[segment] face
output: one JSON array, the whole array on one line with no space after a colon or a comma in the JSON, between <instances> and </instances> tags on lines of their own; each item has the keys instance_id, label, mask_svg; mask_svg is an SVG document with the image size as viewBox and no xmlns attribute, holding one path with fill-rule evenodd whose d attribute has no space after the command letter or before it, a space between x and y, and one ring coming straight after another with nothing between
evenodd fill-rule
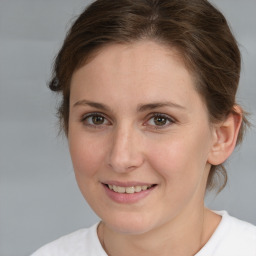
<instances>
[{"instance_id":1,"label":"face","mask_svg":"<svg viewBox=\"0 0 256 256\"><path fill-rule=\"evenodd\" d=\"M145 41L127 45L112 45L104 48L87 64L79 69L73 74L71 84L69 128L68 137L71 156L78 185L83 195L92 208L108 227L119 232L136 234L146 232L172 222L180 218L186 218L202 206L207 178L210 166L208 162L208 156L212 146L212 130L208 120L207 110L201 98L195 89L193 78L175 52L154 42Z\"/></svg>"}]
</instances>

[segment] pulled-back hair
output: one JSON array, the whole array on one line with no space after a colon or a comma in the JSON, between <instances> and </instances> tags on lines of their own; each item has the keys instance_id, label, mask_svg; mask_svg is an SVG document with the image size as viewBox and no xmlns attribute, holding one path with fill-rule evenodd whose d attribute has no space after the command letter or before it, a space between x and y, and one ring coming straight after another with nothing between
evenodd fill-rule
<instances>
[{"instance_id":1,"label":"pulled-back hair","mask_svg":"<svg viewBox=\"0 0 256 256\"><path fill-rule=\"evenodd\" d=\"M232 34L225 18L215 7L205 0L97 0L87 7L74 23L68 33L61 49L56 58L53 71L53 76L49 86L51 90L62 93L62 101L58 110L61 126L68 136L69 108L70 86L71 77L74 71L89 61L99 49L109 44L128 44L142 40L151 40L176 50L180 55L184 63L195 79L195 87L207 106L210 123L222 122L230 112L234 113L235 99L240 76L240 52L236 40ZM207 189L217 188L221 190L227 183L227 174L223 165L212 166L208 178ZM241 142L247 121L244 116L242 124L238 137L237 143ZM216 177L222 177L222 183L216 183Z\"/></svg>"}]
</instances>

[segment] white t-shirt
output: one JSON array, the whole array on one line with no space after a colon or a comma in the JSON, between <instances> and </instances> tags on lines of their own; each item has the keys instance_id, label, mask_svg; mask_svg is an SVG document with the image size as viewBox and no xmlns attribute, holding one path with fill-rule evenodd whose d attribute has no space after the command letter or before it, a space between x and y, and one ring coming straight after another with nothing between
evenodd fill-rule
<instances>
[{"instance_id":1,"label":"white t-shirt","mask_svg":"<svg viewBox=\"0 0 256 256\"><path fill-rule=\"evenodd\" d=\"M195 256L256 256L256 226L253 225L230 216L226 211L218 211L216 213L222 216L222 220L209 240L206 244ZM97 228L98 224L96 224L87 229L82 229L60 238L44 246L30 256L108 256L102 247L97 235Z\"/></svg>"}]
</instances>

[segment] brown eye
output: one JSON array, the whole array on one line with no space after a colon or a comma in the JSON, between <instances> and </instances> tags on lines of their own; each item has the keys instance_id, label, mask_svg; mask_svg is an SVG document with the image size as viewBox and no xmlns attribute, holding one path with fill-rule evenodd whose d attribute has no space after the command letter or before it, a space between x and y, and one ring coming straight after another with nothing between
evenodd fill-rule
<instances>
[{"instance_id":1,"label":"brown eye","mask_svg":"<svg viewBox=\"0 0 256 256\"><path fill-rule=\"evenodd\" d=\"M95 125L99 125L104 124L104 122L105 118L101 116L92 116L91 119L92 119L92 123Z\"/></svg>"},{"instance_id":2,"label":"brown eye","mask_svg":"<svg viewBox=\"0 0 256 256\"><path fill-rule=\"evenodd\" d=\"M160 126L162 126L166 124L167 123L167 119L164 117L160 116L156 116L155 118L154 116L154 121L155 125Z\"/></svg>"},{"instance_id":3,"label":"brown eye","mask_svg":"<svg viewBox=\"0 0 256 256\"><path fill-rule=\"evenodd\" d=\"M96 126L100 127L102 126L109 125L110 123L103 115L96 113L90 113L90 114L83 116L81 121L82 121L84 125L89 126L96 127Z\"/></svg>"},{"instance_id":4,"label":"brown eye","mask_svg":"<svg viewBox=\"0 0 256 256\"><path fill-rule=\"evenodd\" d=\"M168 115L160 113L154 113L151 117L147 122L147 125L153 128L154 129L163 129L168 127L174 123L175 123L174 119L172 118Z\"/></svg>"}]
</instances>

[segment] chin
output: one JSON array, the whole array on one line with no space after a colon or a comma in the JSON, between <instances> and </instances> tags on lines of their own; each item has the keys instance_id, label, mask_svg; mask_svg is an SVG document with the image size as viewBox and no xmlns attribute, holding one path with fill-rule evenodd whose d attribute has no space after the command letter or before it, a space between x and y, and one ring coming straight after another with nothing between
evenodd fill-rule
<instances>
[{"instance_id":1,"label":"chin","mask_svg":"<svg viewBox=\"0 0 256 256\"><path fill-rule=\"evenodd\" d=\"M141 215L138 216L138 214L131 213L127 214L128 213L124 214L120 214L119 216L113 215L112 218L104 218L103 216L102 220L107 227L116 232L126 234L134 235L138 235L146 233L153 229L154 225L153 224L153 217L152 219L144 217ZM132 215L137 215L135 216Z\"/></svg>"}]
</instances>

